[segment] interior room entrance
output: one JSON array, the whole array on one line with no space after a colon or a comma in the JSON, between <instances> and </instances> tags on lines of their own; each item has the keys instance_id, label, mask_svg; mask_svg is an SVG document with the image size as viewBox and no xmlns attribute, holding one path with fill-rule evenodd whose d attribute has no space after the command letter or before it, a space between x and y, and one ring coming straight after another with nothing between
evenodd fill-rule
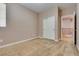
<instances>
[{"instance_id":1,"label":"interior room entrance","mask_svg":"<svg viewBox=\"0 0 79 59\"><path fill-rule=\"evenodd\" d=\"M66 15L61 17L61 40L70 41L68 42L73 42L74 44L75 40L75 15L73 14L71 15Z\"/></svg>"}]
</instances>

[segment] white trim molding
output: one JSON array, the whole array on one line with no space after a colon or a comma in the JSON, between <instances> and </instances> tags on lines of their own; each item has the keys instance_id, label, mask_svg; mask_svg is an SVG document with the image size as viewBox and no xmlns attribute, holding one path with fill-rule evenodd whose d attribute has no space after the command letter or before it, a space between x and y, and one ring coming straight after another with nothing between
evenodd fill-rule
<instances>
[{"instance_id":1,"label":"white trim molding","mask_svg":"<svg viewBox=\"0 0 79 59\"><path fill-rule=\"evenodd\" d=\"M0 46L0 48L2 48L14 45L25 42L26 41L32 40L36 38L37 38L39 37L35 37L31 38L24 40L19 41L10 43L5 45Z\"/></svg>"},{"instance_id":2,"label":"white trim molding","mask_svg":"<svg viewBox=\"0 0 79 59\"><path fill-rule=\"evenodd\" d=\"M79 52L79 46L77 44L76 46Z\"/></svg>"},{"instance_id":3,"label":"white trim molding","mask_svg":"<svg viewBox=\"0 0 79 59\"><path fill-rule=\"evenodd\" d=\"M54 39L56 40L52 39L51 39L49 40L54 40L54 41L58 42L60 40L58 39ZM39 38L43 38L45 37L39 36L37 37Z\"/></svg>"},{"instance_id":4,"label":"white trim molding","mask_svg":"<svg viewBox=\"0 0 79 59\"><path fill-rule=\"evenodd\" d=\"M22 43L28 41L38 38L44 38L42 37L39 36L35 37L23 40L15 42L10 43L5 45L0 46L0 48L4 48L10 46L11 46ZM60 40L56 40L54 41L58 41ZM53 40L52 38L51 40Z\"/></svg>"}]
</instances>

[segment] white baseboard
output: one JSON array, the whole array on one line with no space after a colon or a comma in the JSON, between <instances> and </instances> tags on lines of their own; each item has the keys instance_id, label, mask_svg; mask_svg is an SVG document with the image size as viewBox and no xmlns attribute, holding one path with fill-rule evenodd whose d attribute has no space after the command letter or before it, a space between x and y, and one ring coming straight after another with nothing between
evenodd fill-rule
<instances>
[{"instance_id":1,"label":"white baseboard","mask_svg":"<svg viewBox=\"0 0 79 59\"><path fill-rule=\"evenodd\" d=\"M76 46L79 52L79 46L77 44Z\"/></svg>"},{"instance_id":2,"label":"white baseboard","mask_svg":"<svg viewBox=\"0 0 79 59\"><path fill-rule=\"evenodd\" d=\"M0 46L0 48L2 48L14 45L25 42L26 41L32 40L36 38L37 38L39 37L34 37L32 38L28 38L30 39L23 40L16 42L11 43L4 45Z\"/></svg>"},{"instance_id":3,"label":"white baseboard","mask_svg":"<svg viewBox=\"0 0 79 59\"><path fill-rule=\"evenodd\" d=\"M10 43L5 45L0 46L0 48L2 48L14 45L25 42L26 41L32 40L36 38L44 38L42 37L39 36L35 37L23 40L15 42ZM59 41L57 40L56 40L54 41ZM52 40L52 39L51 38L51 40Z\"/></svg>"},{"instance_id":4,"label":"white baseboard","mask_svg":"<svg viewBox=\"0 0 79 59\"><path fill-rule=\"evenodd\" d=\"M43 38L45 37L38 36L38 38ZM58 41L56 42L60 41L56 39L53 41ZM53 40L52 38L51 40Z\"/></svg>"},{"instance_id":5,"label":"white baseboard","mask_svg":"<svg viewBox=\"0 0 79 59\"><path fill-rule=\"evenodd\" d=\"M79 52L79 47L77 48L78 50Z\"/></svg>"}]
</instances>

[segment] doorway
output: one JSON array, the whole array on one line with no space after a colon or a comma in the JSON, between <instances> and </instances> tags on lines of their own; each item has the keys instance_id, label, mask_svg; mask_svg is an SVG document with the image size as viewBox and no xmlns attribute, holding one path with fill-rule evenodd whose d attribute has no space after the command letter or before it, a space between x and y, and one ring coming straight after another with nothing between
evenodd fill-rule
<instances>
[{"instance_id":1,"label":"doorway","mask_svg":"<svg viewBox=\"0 0 79 59\"><path fill-rule=\"evenodd\" d=\"M66 40L64 41L72 42L76 44L76 21L74 13L73 15L66 15L61 17L61 40Z\"/></svg>"}]
</instances>

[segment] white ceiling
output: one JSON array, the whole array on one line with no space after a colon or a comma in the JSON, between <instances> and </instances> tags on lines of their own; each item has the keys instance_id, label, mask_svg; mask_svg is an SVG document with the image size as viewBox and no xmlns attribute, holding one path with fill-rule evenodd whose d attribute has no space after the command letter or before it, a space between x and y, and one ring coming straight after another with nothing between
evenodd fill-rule
<instances>
[{"instance_id":1,"label":"white ceiling","mask_svg":"<svg viewBox=\"0 0 79 59\"><path fill-rule=\"evenodd\" d=\"M55 6L57 6L61 8L61 9L68 8L72 7L72 8L76 6L76 4L74 3L22 3L21 5L25 6L27 8L32 10L33 11L37 12L38 13L48 9L52 7L53 8Z\"/></svg>"}]
</instances>

